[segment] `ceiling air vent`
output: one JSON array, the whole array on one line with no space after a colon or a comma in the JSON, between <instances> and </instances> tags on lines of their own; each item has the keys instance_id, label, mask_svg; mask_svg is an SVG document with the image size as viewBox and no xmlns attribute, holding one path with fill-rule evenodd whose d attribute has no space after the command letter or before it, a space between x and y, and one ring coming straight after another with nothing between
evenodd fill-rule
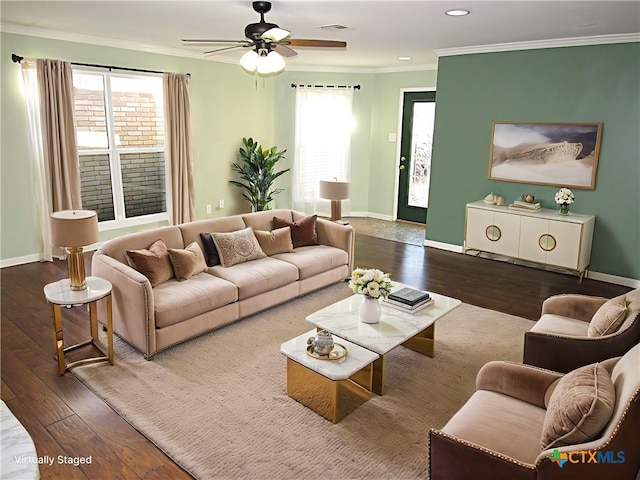
<instances>
[{"instance_id":1,"label":"ceiling air vent","mask_svg":"<svg viewBox=\"0 0 640 480\"><path fill-rule=\"evenodd\" d=\"M325 25L322 25L317 27L318 29L325 30L342 30L350 28L348 27L343 25L337 24L329 24Z\"/></svg>"}]
</instances>

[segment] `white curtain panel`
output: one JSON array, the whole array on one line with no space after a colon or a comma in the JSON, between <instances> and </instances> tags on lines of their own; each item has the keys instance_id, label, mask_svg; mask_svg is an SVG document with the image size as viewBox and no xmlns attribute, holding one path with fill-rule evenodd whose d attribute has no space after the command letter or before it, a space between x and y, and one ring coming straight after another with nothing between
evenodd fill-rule
<instances>
[{"instance_id":1,"label":"white curtain panel","mask_svg":"<svg viewBox=\"0 0 640 480\"><path fill-rule=\"evenodd\" d=\"M298 86L296 92L295 150L293 174L293 206L296 210L310 214L330 215L330 201L319 198L319 180L350 181L350 165L351 137L353 126L352 106L353 88L323 88ZM350 212L350 200L342 200L342 216L348 216Z\"/></svg>"}]
</instances>

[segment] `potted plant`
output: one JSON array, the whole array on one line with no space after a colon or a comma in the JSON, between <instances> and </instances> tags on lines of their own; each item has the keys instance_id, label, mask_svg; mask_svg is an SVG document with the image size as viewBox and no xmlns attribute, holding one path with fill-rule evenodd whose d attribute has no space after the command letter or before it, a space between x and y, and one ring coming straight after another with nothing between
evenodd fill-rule
<instances>
[{"instance_id":1,"label":"potted plant","mask_svg":"<svg viewBox=\"0 0 640 480\"><path fill-rule=\"evenodd\" d=\"M243 189L243 197L250 202L255 212L269 209L269 204L273 201L273 196L283 191L282 189L273 188L274 180L291 169L278 171L274 170L277 162L284 158L285 150L278 151L276 146L264 150L258 142L254 142L252 138L242 138L243 146L239 150L240 162L232 164L232 170L240 175L241 181L232 180L229 182Z\"/></svg>"}]
</instances>

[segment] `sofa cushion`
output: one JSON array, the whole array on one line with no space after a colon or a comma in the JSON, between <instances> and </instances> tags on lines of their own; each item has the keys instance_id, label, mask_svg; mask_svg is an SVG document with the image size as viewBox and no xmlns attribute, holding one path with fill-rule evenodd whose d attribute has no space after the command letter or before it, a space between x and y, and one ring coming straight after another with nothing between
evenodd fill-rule
<instances>
[{"instance_id":1,"label":"sofa cushion","mask_svg":"<svg viewBox=\"0 0 640 480\"><path fill-rule=\"evenodd\" d=\"M189 279L196 274L206 271L207 267L203 254L199 246L196 242L193 242L184 249L168 249L169 256L173 269L175 278L180 281Z\"/></svg>"},{"instance_id":2,"label":"sofa cushion","mask_svg":"<svg viewBox=\"0 0 640 480\"><path fill-rule=\"evenodd\" d=\"M269 291L274 290L280 287L294 282L298 280L298 270L295 266L272 257L267 257L238 264L230 268L225 268L219 265L208 269L209 273L226 280L237 286L238 290L238 299L241 300Z\"/></svg>"},{"instance_id":3,"label":"sofa cushion","mask_svg":"<svg viewBox=\"0 0 640 480\"><path fill-rule=\"evenodd\" d=\"M267 256L271 256L280 253L293 252L293 246L290 227L282 227L271 231L255 230L254 233L262 249Z\"/></svg>"},{"instance_id":4,"label":"sofa cushion","mask_svg":"<svg viewBox=\"0 0 640 480\"><path fill-rule=\"evenodd\" d=\"M172 325L237 301L237 288L229 282L206 273L198 273L185 282L180 282L174 278L153 289L156 328L161 328Z\"/></svg>"},{"instance_id":5,"label":"sofa cushion","mask_svg":"<svg viewBox=\"0 0 640 480\"><path fill-rule=\"evenodd\" d=\"M569 372L559 380L549 400L542 430L541 443L542 450L567 445L582 443L595 439L607 424L612 414L615 401L615 389L610 376L606 369L600 364L591 364Z\"/></svg>"},{"instance_id":6,"label":"sofa cushion","mask_svg":"<svg viewBox=\"0 0 640 480\"><path fill-rule=\"evenodd\" d=\"M456 436L464 440L506 455L532 465L540 452L539 440L545 415L545 409L500 393L482 390L477 390L465 404L448 422L442 429L443 432Z\"/></svg>"},{"instance_id":7,"label":"sofa cushion","mask_svg":"<svg viewBox=\"0 0 640 480\"><path fill-rule=\"evenodd\" d=\"M275 216L273 218L273 228L275 229L287 226L291 227L291 235L294 248L305 246L318 245L317 239L316 228L317 215L305 217L296 221L292 221Z\"/></svg>"},{"instance_id":8,"label":"sofa cushion","mask_svg":"<svg viewBox=\"0 0 640 480\"><path fill-rule=\"evenodd\" d=\"M283 253L274 255L274 258L290 263L298 268L299 272L299 279L302 280L336 268L348 264L348 254L343 250L333 247L322 245L295 248L293 253Z\"/></svg>"},{"instance_id":9,"label":"sofa cushion","mask_svg":"<svg viewBox=\"0 0 640 480\"><path fill-rule=\"evenodd\" d=\"M589 323L588 332L588 337L598 337L616 332L623 322L626 316L627 310L627 305L625 299L625 294L606 301L596 312Z\"/></svg>"},{"instance_id":10,"label":"sofa cushion","mask_svg":"<svg viewBox=\"0 0 640 480\"><path fill-rule=\"evenodd\" d=\"M579 336L583 337L588 335L587 334L589 323L584 321L553 314L543 314L531 329L532 332L547 333L551 333L563 336Z\"/></svg>"},{"instance_id":11,"label":"sofa cushion","mask_svg":"<svg viewBox=\"0 0 640 480\"><path fill-rule=\"evenodd\" d=\"M223 267L229 267L241 263L265 257L266 256L256 238L251 227L248 227L235 232L225 233L214 232L211 234L220 257L220 262Z\"/></svg>"},{"instance_id":12,"label":"sofa cushion","mask_svg":"<svg viewBox=\"0 0 640 480\"><path fill-rule=\"evenodd\" d=\"M251 226L255 230L269 231L274 229L273 220L274 216L291 221L293 220L292 210L288 209L276 209L272 210L259 211L241 215L245 226Z\"/></svg>"},{"instance_id":13,"label":"sofa cushion","mask_svg":"<svg viewBox=\"0 0 640 480\"><path fill-rule=\"evenodd\" d=\"M129 265L147 277L150 282L152 287L155 287L174 277L174 274L166 244L161 240L156 240L148 249L130 250L126 251L127 260Z\"/></svg>"},{"instance_id":14,"label":"sofa cushion","mask_svg":"<svg viewBox=\"0 0 640 480\"><path fill-rule=\"evenodd\" d=\"M214 266L220 264L220 260L217 249L210 232L203 232L199 234L203 247L203 251L205 258L206 263L208 267Z\"/></svg>"}]
</instances>

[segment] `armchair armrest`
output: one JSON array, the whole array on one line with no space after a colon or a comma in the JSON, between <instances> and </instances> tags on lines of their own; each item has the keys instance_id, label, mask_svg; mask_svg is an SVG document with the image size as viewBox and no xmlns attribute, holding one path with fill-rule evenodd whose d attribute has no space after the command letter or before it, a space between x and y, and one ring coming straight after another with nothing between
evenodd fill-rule
<instances>
[{"instance_id":1,"label":"armchair armrest","mask_svg":"<svg viewBox=\"0 0 640 480\"><path fill-rule=\"evenodd\" d=\"M559 373L530 366L502 361L493 361L484 365L480 370L476 378L476 390L486 390L504 394L545 409L545 394L548 388L553 382L562 377Z\"/></svg>"},{"instance_id":2,"label":"armchair armrest","mask_svg":"<svg viewBox=\"0 0 640 480\"><path fill-rule=\"evenodd\" d=\"M589 322L596 312L607 300L606 298L589 296L576 294L568 294L564 295L556 295L548 298L543 302L541 315L548 314L552 314L559 315L582 321Z\"/></svg>"},{"instance_id":3,"label":"armchair armrest","mask_svg":"<svg viewBox=\"0 0 640 480\"><path fill-rule=\"evenodd\" d=\"M151 285L148 279L143 274L98 250L92 257L92 274L111 282L112 286L113 310L113 328L115 332L130 344L145 354L145 358L151 358L156 351L155 332L154 299Z\"/></svg>"},{"instance_id":4,"label":"armchair armrest","mask_svg":"<svg viewBox=\"0 0 640 480\"><path fill-rule=\"evenodd\" d=\"M467 480L484 479L535 480L536 473L533 465L526 464L515 459L436 429L431 429L429 433L429 479L434 480Z\"/></svg>"}]
</instances>

